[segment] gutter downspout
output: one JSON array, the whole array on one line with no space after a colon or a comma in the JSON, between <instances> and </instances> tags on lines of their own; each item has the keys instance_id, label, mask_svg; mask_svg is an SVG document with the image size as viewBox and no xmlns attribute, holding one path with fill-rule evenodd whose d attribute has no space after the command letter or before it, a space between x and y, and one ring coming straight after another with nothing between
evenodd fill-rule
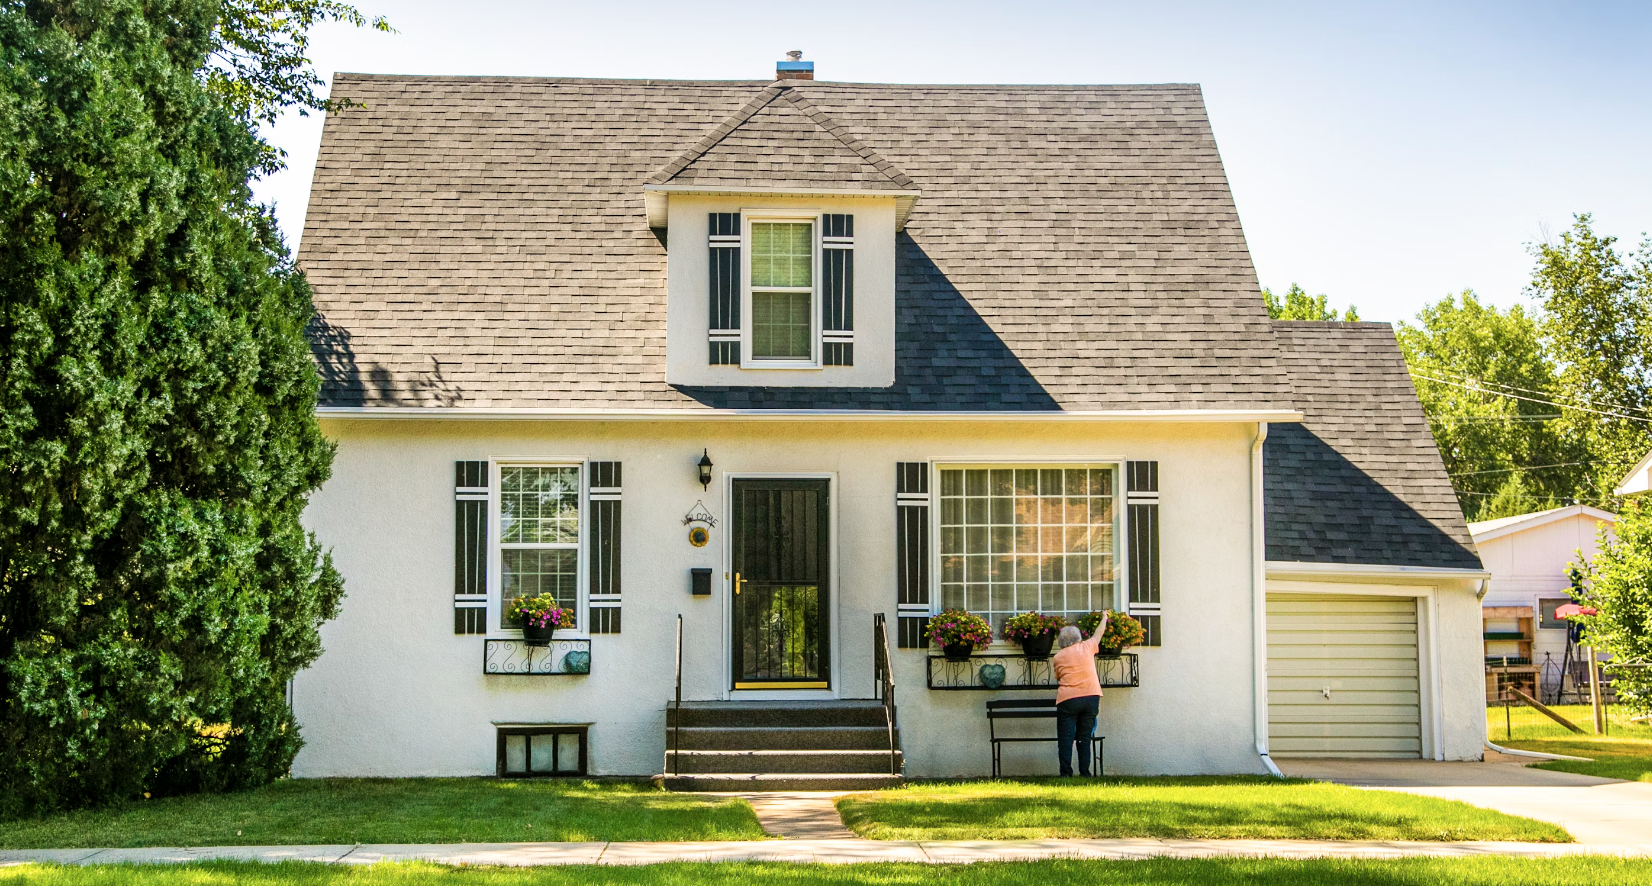
<instances>
[{"instance_id":1,"label":"gutter downspout","mask_svg":"<svg viewBox=\"0 0 1652 886\"><path fill-rule=\"evenodd\" d=\"M1278 778L1284 777L1269 755L1266 668L1267 643L1266 624L1266 560L1263 493L1263 448L1268 432L1268 422L1257 422L1257 430L1251 453L1251 491L1253 634L1253 698L1255 745L1261 761L1271 775Z\"/></svg>"}]
</instances>

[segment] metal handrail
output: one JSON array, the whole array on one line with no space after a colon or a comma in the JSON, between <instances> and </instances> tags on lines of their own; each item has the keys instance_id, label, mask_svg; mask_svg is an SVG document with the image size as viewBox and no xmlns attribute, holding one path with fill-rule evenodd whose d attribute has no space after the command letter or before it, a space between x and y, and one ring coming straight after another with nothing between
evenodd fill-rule
<instances>
[{"instance_id":1,"label":"metal handrail","mask_svg":"<svg viewBox=\"0 0 1652 886\"><path fill-rule=\"evenodd\" d=\"M680 727L680 713L682 697L682 615L678 614L676 620L675 696L670 729L671 774L678 775L678 731Z\"/></svg>"},{"instance_id":2,"label":"metal handrail","mask_svg":"<svg viewBox=\"0 0 1652 886\"><path fill-rule=\"evenodd\" d=\"M874 669L875 691L882 702L886 715L891 775L900 775L900 767L895 738L896 721L895 684L890 658L885 615L881 613L874 613L874 648L875 652Z\"/></svg>"}]
</instances>

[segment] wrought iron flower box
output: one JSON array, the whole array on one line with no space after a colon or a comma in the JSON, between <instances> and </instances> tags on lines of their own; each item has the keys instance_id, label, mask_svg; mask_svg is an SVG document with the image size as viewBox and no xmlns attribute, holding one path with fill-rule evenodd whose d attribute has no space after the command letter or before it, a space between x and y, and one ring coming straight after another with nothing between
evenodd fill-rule
<instances>
[{"instance_id":1,"label":"wrought iron flower box","mask_svg":"<svg viewBox=\"0 0 1652 886\"><path fill-rule=\"evenodd\" d=\"M1040 689L1054 689L1058 686L1050 660L1029 660L1023 654L1009 652L998 654L988 652L974 655L966 661L949 661L939 654L928 657L927 687L932 690L973 690L984 691ZM1138 654L1123 653L1113 657L1097 657L1096 664L1100 685L1104 688L1126 688L1139 686Z\"/></svg>"},{"instance_id":2,"label":"wrought iron flower box","mask_svg":"<svg viewBox=\"0 0 1652 886\"><path fill-rule=\"evenodd\" d=\"M483 673L493 675L586 675L591 669L590 639L553 639L548 646L529 646L519 639L489 639L484 641Z\"/></svg>"}]
</instances>

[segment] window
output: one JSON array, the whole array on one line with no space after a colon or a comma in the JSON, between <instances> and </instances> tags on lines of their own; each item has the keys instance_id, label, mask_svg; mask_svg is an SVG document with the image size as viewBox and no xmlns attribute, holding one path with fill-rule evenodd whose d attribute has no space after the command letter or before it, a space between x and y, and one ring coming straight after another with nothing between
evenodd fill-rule
<instances>
[{"instance_id":1,"label":"window","mask_svg":"<svg viewBox=\"0 0 1652 886\"><path fill-rule=\"evenodd\" d=\"M518 597L551 593L563 607L579 610L580 492L580 468L576 466L506 466L500 467L499 528L501 608ZM502 618L501 627L520 629L520 620Z\"/></svg>"},{"instance_id":2,"label":"window","mask_svg":"<svg viewBox=\"0 0 1652 886\"><path fill-rule=\"evenodd\" d=\"M1539 627L1545 629L1564 629L1568 626L1566 621L1557 617L1555 613L1558 607L1574 601L1566 597L1560 598L1539 598L1540 623Z\"/></svg>"},{"instance_id":3,"label":"window","mask_svg":"<svg viewBox=\"0 0 1652 886\"><path fill-rule=\"evenodd\" d=\"M753 221L750 225L750 352L754 361L811 362L814 358L814 287L815 225L813 221Z\"/></svg>"},{"instance_id":4,"label":"window","mask_svg":"<svg viewBox=\"0 0 1652 886\"><path fill-rule=\"evenodd\" d=\"M581 776L586 774L588 726L541 726L499 727L497 731L497 774L501 777L550 776Z\"/></svg>"},{"instance_id":5,"label":"window","mask_svg":"<svg viewBox=\"0 0 1652 886\"><path fill-rule=\"evenodd\" d=\"M1116 469L1112 466L942 468L940 472L940 540L941 608L961 608L984 616L999 630L1006 619L1017 612L1034 611L1075 619L1088 611L1118 607L1115 588L1116 546Z\"/></svg>"}]
</instances>

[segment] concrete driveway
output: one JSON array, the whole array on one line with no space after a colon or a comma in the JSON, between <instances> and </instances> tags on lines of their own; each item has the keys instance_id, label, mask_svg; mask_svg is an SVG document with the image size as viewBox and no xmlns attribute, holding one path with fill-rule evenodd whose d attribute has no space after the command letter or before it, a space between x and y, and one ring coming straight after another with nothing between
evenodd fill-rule
<instances>
[{"instance_id":1,"label":"concrete driveway","mask_svg":"<svg viewBox=\"0 0 1652 886\"><path fill-rule=\"evenodd\" d=\"M1652 843L1652 784L1624 781L1536 769L1514 762L1440 762L1413 760L1294 759L1276 761L1284 775L1321 780L1362 788L1394 790L1465 802L1477 806L1560 825L1582 843Z\"/></svg>"}]
</instances>

